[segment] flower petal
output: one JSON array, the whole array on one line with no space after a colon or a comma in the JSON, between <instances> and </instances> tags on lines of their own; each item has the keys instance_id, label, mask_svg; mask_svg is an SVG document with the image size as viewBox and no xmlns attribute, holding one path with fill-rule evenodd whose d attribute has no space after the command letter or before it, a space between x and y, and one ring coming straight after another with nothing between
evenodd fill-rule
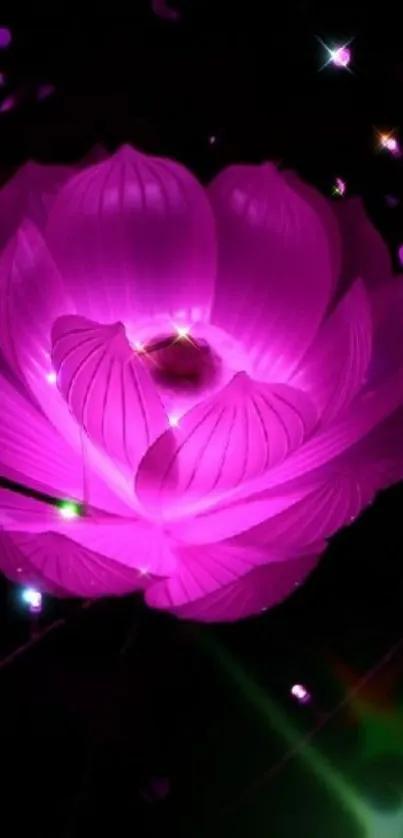
<instances>
[{"instance_id":1,"label":"flower petal","mask_svg":"<svg viewBox=\"0 0 403 838\"><path fill-rule=\"evenodd\" d=\"M338 222L331 203L313 187L301 180L295 172L287 170L283 170L281 174L287 184L302 198L314 208L324 227L326 232L332 256L331 260L333 281L331 286L335 289L339 280L342 263L342 238Z\"/></svg>"},{"instance_id":2,"label":"flower petal","mask_svg":"<svg viewBox=\"0 0 403 838\"><path fill-rule=\"evenodd\" d=\"M330 520L325 513L318 525L327 527L323 537L327 537L337 529L349 523L349 519L357 516L373 499L377 492L403 479L403 408L400 408L362 439L330 463L280 485L257 492L247 494L243 499L223 501L212 508L171 525L172 537L191 544L212 543L252 531L263 522L269 528L272 521L289 520L290 543L299 543L299 533L303 531L308 518L308 509L311 499L315 499L312 509L324 502L328 504L329 513L334 508L333 521L343 508L343 491L345 502L345 518L341 517L328 529ZM300 515L301 521L292 529L291 524L293 517Z\"/></svg>"},{"instance_id":3,"label":"flower petal","mask_svg":"<svg viewBox=\"0 0 403 838\"><path fill-rule=\"evenodd\" d=\"M36 569L29 561L26 555L22 553L14 542L11 534L0 530L0 571L9 580L19 585L26 585L38 588L41 592L60 597L68 596L69 592L53 583Z\"/></svg>"},{"instance_id":4,"label":"flower petal","mask_svg":"<svg viewBox=\"0 0 403 838\"><path fill-rule=\"evenodd\" d=\"M238 373L222 391L195 407L182 417L178 428L162 435L148 451L140 465L136 480L136 491L141 502L155 509L176 501L197 500L211 493L217 496L263 473L283 460L307 438L316 421L316 413L308 397L287 385L268 385L252 381L245 373Z\"/></svg>"},{"instance_id":5,"label":"flower petal","mask_svg":"<svg viewBox=\"0 0 403 838\"><path fill-rule=\"evenodd\" d=\"M314 207L285 181L273 166L232 166L217 176L210 188L210 197L216 213L219 255L218 279L211 321L228 331L253 350L259 374L274 381L286 381L312 341L323 317L332 291L333 280L332 249L323 224Z\"/></svg>"},{"instance_id":6,"label":"flower petal","mask_svg":"<svg viewBox=\"0 0 403 838\"><path fill-rule=\"evenodd\" d=\"M177 570L170 578L150 586L146 596L146 601L155 607L171 609L199 599L220 589L224 586L232 583L243 577L256 567L268 564L274 558L267 550L253 549L228 541L213 545L185 546L177 548Z\"/></svg>"},{"instance_id":7,"label":"flower petal","mask_svg":"<svg viewBox=\"0 0 403 838\"><path fill-rule=\"evenodd\" d=\"M134 469L147 449L168 426L166 415L151 377L142 362L131 348L126 338L122 323L105 326L74 315L58 318L52 330L52 361L58 376L58 385L73 415L94 442L105 450L110 457L122 462Z\"/></svg>"},{"instance_id":8,"label":"flower petal","mask_svg":"<svg viewBox=\"0 0 403 838\"><path fill-rule=\"evenodd\" d=\"M337 293L338 298L343 295L349 286L356 278L361 277L369 289L373 289L381 283L389 280L392 274L392 264L388 249L380 234L369 219L361 198L354 197L344 201L340 201L334 204L334 210L339 223L343 246L343 265Z\"/></svg>"},{"instance_id":9,"label":"flower petal","mask_svg":"<svg viewBox=\"0 0 403 838\"><path fill-rule=\"evenodd\" d=\"M152 577L165 576L175 572L177 563L175 558L173 544L164 530L135 516L125 517L110 515L91 507L85 507L83 515L67 520L61 515L58 507L29 496L0 487L0 528L3 532L18 533L24 532L37 535L51 532L79 545L87 551L136 571L145 580ZM42 573L43 567L36 567L37 571ZM33 559L31 565L35 568L35 563Z\"/></svg>"},{"instance_id":10,"label":"flower petal","mask_svg":"<svg viewBox=\"0 0 403 838\"><path fill-rule=\"evenodd\" d=\"M364 438L332 462L313 473L310 480L291 481L288 485L289 498L300 486L301 500L275 512L272 490L266 493L268 515L266 519L243 534L241 538L252 546L265 544L271 549L275 547L281 551L308 545L320 539L327 539L341 528L349 525L372 503L378 492L403 478L403 408L400 408ZM316 488L310 492L310 487L316 481ZM235 518L239 514L235 507Z\"/></svg>"},{"instance_id":11,"label":"flower petal","mask_svg":"<svg viewBox=\"0 0 403 838\"><path fill-rule=\"evenodd\" d=\"M395 277L389 282L382 285L371 294L371 300L375 330L373 352L370 366L368 372L368 387L374 388L379 385L394 371L402 365L403 353L403 277Z\"/></svg>"},{"instance_id":12,"label":"flower petal","mask_svg":"<svg viewBox=\"0 0 403 838\"><path fill-rule=\"evenodd\" d=\"M55 374L51 359L51 331L54 321L61 315L74 311L73 305L66 293L59 273L39 232L31 222L25 222L6 249L0 262L0 274L2 278L0 285L0 341L5 355L14 372L22 378L50 421L73 448L77 458L89 465L109 483L113 484L117 493L123 497L125 503L133 504L132 475L124 477L111 461L92 448L89 441L83 439L81 431L71 414L66 403L55 384L54 378Z\"/></svg>"},{"instance_id":13,"label":"flower petal","mask_svg":"<svg viewBox=\"0 0 403 838\"><path fill-rule=\"evenodd\" d=\"M372 341L372 327L370 303L362 281L357 280L329 318L322 326L291 382L293 386L307 392L317 406L322 425L328 424L345 410L362 387L371 357Z\"/></svg>"},{"instance_id":14,"label":"flower petal","mask_svg":"<svg viewBox=\"0 0 403 838\"><path fill-rule=\"evenodd\" d=\"M0 476L26 484L32 488L60 498L83 500L89 493L91 504L102 509L120 514L132 514L132 510L122 502L98 477L96 473L87 474L87 462L70 448L66 442L38 411L0 375Z\"/></svg>"},{"instance_id":15,"label":"flower petal","mask_svg":"<svg viewBox=\"0 0 403 838\"><path fill-rule=\"evenodd\" d=\"M373 502L377 489L377 470L363 469L361 473L354 472L350 469L342 470L333 469L334 473L330 473L326 480L325 474L321 486L302 500L283 512L270 518L244 534L243 540L248 542L252 548L264 544L270 549L276 549L281 552L308 546L315 542L327 539L342 528L352 523L364 509Z\"/></svg>"},{"instance_id":16,"label":"flower petal","mask_svg":"<svg viewBox=\"0 0 403 838\"><path fill-rule=\"evenodd\" d=\"M284 462L260 478L256 479L251 487L241 487L241 491L233 494L239 499L247 493L263 491L281 486L314 470L334 460L342 454L346 453L384 422L403 404L403 364L400 369L374 390L368 391L359 396L351 407L346 416L317 434Z\"/></svg>"},{"instance_id":17,"label":"flower petal","mask_svg":"<svg viewBox=\"0 0 403 838\"><path fill-rule=\"evenodd\" d=\"M236 500L225 498L220 502L213 504L209 507L187 517L181 518L170 522L170 530L172 537L186 543L195 544L213 543L229 539L249 530L265 520L278 515L300 501L309 494L317 490L323 484L323 478L315 471L313 474L287 484L276 489L254 493L249 490L241 500Z\"/></svg>"},{"instance_id":18,"label":"flower petal","mask_svg":"<svg viewBox=\"0 0 403 838\"><path fill-rule=\"evenodd\" d=\"M44 387L46 395L45 399L40 398L41 388L52 370L50 360L51 343L50 338L52 325L56 318L66 313L74 311L73 304L64 290L62 280L39 231L31 221L25 221L5 249L0 260L0 336L1 346L9 363L17 374L22 375L36 396L42 402L50 399L49 386Z\"/></svg>"},{"instance_id":19,"label":"flower petal","mask_svg":"<svg viewBox=\"0 0 403 838\"><path fill-rule=\"evenodd\" d=\"M144 579L137 571L122 564L109 560L98 554L87 550L77 543L62 535L51 532L38 535L24 532L14 532L10 534L0 534L0 553L7 549L6 564L0 558L0 567L7 573L7 568L21 566L23 570L22 576L27 574L27 568L31 566L38 580L43 579L46 585L55 586L56 591L63 590L74 596L83 597L94 597L120 595L138 590L144 587ZM18 565L22 558L25 565Z\"/></svg>"},{"instance_id":20,"label":"flower petal","mask_svg":"<svg viewBox=\"0 0 403 838\"><path fill-rule=\"evenodd\" d=\"M221 587L217 591L180 606L172 606L168 609L182 619L195 620L202 622L230 622L256 615L279 604L293 593L305 580L318 564L318 560L326 545L321 545L313 552L284 561L274 562L264 567L255 568L240 579ZM164 595L166 583L157 583L148 589L146 596L148 603L160 607L169 607L158 605L158 598L162 601L167 599Z\"/></svg>"},{"instance_id":21,"label":"flower petal","mask_svg":"<svg viewBox=\"0 0 403 838\"><path fill-rule=\"evenodd\" d=\"M0 463L0 528L8 532L23 530L29 532L41 532L49 530L60 523L60 510L54 505L39 500L35 497L23 494L19 491L11 491L9 487L4 485L4 469ZM14 482L26 487L23 476L17 480L17 474L13 473ZM38 491L38 487L30 485L27 489Z\"/></svg>"},{"instance_id":22,"label":"flower petal","mask_svg":"<svg viewBox=\"0 0 403 838\"><path fill-rule=\"evenodd\" d=\"M126 566L138 570L143 577L166 576L176 571L177 562L172 544L163 530L157 526L138 518L125 519L120 517L106 517L97 513L91 516L76 519L72 522L65 521L57 526L57 532L73 540L86 549Z\"/></svg>"},{"instance_id":23,"label":"flower petal","mask_svg":"<svg viewBox=\"0 0 403 838\"><path fill-rule=\"evenodd\" d=\"M19 169L15 175L9 180L0 192L0 210L1 214L0 245L0 251L16 231L25 218L32 220L39 228L44 229L48 215L56 195L62 186L72 176L72 170L66 166L49 166L29 161Z\"/></svg>"},{"instance_id":24,"label":"flower petal","mask_svg":"<svg viewBox=\"0 0 403 838\"><path fill-rule=\"evenodd\" d=\"M112 323L119 319L132 325L137 318L165 314L173 317L180 310L191 313L192 309L198 309L197 319L210 308L215 274L215 234L213 217L204 191L190 173L176 163L146 156L126 146L104 162L90 167L73 178L59 196L49 219L48 240L81 314L104 323Z\"/></svg>"}]
</instances>

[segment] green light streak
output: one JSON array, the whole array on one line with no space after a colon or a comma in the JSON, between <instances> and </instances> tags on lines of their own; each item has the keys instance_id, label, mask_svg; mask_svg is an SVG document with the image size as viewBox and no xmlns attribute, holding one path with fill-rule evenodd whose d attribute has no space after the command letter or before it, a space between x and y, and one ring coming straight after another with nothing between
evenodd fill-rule
<instances>
[{"instance_id":1,"label":"green light streak","mask_svg":"<svg viewBox=\"0 0 403 838\"><path fill-rule=\"evenodd\" d=\"M208 652L215 660L221 671L225 671L239 691L267 723L273 729L282 736L290 748L283 760L283 764L294 756L301 758L323 785L334 795L338 798L342 807L349 812L360 825L367 829L371 821L371 812L346 781L340 772L335 769L324 756L317 752L306 738L301 740L301 734L269 697L249 676L239 663L222 647L213 639L205 634L199 637ZM270 769L265 776L268 780Z\"/></svg>"}]
</instances>

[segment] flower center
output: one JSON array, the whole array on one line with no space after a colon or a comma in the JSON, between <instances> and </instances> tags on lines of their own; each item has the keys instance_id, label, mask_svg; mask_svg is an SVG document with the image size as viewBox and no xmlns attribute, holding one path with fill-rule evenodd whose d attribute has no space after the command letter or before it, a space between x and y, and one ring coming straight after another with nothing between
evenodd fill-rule
<instances>
[{"instance_id":1,"label":"flower center","mask_svg":"<svg viewBox=\"0 0 403 838\"><path fill-rule=\"evenodd\" d=\"M212 386L219 375L220 371L221 361L204 339L197 340L184 333L170 335L158 335L146 344L142 349L142 353L152 376L156 382L165 389L180 391L196 390Z\"/></svg>"}]
</instances>

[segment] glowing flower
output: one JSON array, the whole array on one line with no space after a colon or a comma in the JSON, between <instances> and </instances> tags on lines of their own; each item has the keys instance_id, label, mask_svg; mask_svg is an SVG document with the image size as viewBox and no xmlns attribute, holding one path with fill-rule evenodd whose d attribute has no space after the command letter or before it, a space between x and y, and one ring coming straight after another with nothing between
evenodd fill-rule
<instances>
[{"instance_id":1,"label":"glowing flower","mask_svg":"<svg viewBox=\"0 0 403 838\"><path fill-rule=\"evenodd\" d=\"M0 385L0 475L28 487L32 496L0 489L0 563L5 574L36 589L62 595L101 596L143 589L149 604L195 620L233 620L261 611L285 599L312 571L332 534L355 519L381 489L401 478L403 469L402 403L403 399L403 285L392 276L388 252L356 198L332 205L292 174L278 172L274 166L232 166L218 175L207 191L178 163L147 157L125 146L116 155L76 172L38 168L18 174L24 205L15 201L15 180L0 193L6 236L26 217L5 247L0 264L0 331L4 362ZM64 503L80 513L63 516Z\"/></svg>"}]
</instances>

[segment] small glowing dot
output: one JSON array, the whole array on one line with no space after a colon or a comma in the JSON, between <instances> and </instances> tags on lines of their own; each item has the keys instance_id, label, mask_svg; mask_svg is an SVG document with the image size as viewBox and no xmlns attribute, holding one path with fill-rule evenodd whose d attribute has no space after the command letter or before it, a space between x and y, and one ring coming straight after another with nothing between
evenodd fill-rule
<instances>
[{"instance_id":1,"label":"small glowing dot","mask_svg":"<svg viewBox=\"0 0 403 838\"><path fill-rule=\"evenodd\" d=\"M337 67L344 68L348 67L351 60L351 53L350 49L346 46L342 46L337 48L330 50L330 59L333 64Z\"/></svg>"},{"instance_id":2,"label":"small glowing dot","mask_svg":"<svg viewBox=\"0 0 403 838\"><path fill-rule=\"evenodd\" d=\"M144 352L145 350L145 345L139 341L135 341L134 346L137 352Z\"/></svg>"},{"instance_id":3,"label":"small glowing dot","mask_svg":"<svg viewBox=\"0 0 403 838\"><path fill-rule=\"evenodd\" d=\"M310 695L307 689L303 685L299 684L295 684L291 689L291 695L298 700L299 703L306 703L310 701Z\"/></svg>"},{"instance_id":4,"label":"small glowing dot","mask_svg":"<svg viewBox=\"0 0 403 838\"><path fill-rule=\"evenodd\" d=\"M143 567L139 569L139 574L142 576L147 576L149 572L149 570L147 567Z\"/></svg>"},{"instance_id":5,"label":"small glowing dot","mask_svg":"<svg viewBox=\"0 0 403 838\"><path fill-rule=\"evenodd\" d=\"M379 136L379 145L385 150L391 153L392 155L397 156L400 154L400 147L397 138L393 134L381 133Z\"/></svg>"},{"instance_id":6,"label":"small glowing dot","mask_svg":"<svg viewBox=\"0 0 403 838\"><path fill-rule=\"evenodd\" d=\"M341 197L345 194L347 185L346 182L341 179L342 178L337 177L335 181L335 183L332 190L334 196L339 196Z\"/></svg>"},{"instance_id":7,"label":"small glowing dot","mask_svg":"<svg viewBox=\"0 0 403 838\"><path fill-rule=\"evenodd\" d=\"M209 138L209 143L210 145L214 145L216 143L217 139L218 138L214 135L211 135Z\"/></svg>"},{"instance_id":8,"label":"small glowing dot","mask_svg":"<svg viewBox=\"0 0 403 838\"><path fill-rule=\"evenodd\" d=\"M7 113L18 105L18 97L14 95L11 95L4 99L0 106L0 113Z\"/></svg>"},{"instance_id":9,"label":"small glowing dot","mask_svg":"<svg viewBox=\"0 0 403 838\"><path fill-rule=\"evenodd\" d=\"M65 502L59 506L59 512L61 516L65 519L70 520L80 516L80 509L79 505L72 502Z\"/></svg>"},{"instance_id":10,"label":"small glowing dot","mask_svg":"<svg viewBox=\"0 0 403 838\"><path fill-rule=\"evenodd\" d=\"M43 101L53 94L55 93L55 89L53 85L49 84L45 84L45 85L40 86L37 91L37 97L38 101Z\"/></svg>"},{"instance_id":11,"label":"small glowing dot","mask_svg":"<svg viewBox=\"0 0 403 838\"><path fill-rule=\"evenodd\" d=\"M23 601L30 607L31 612L39 612L42 607L42 596L41 592L33 588L28 588L23 591L22 597Z\"/></svg>"},{"instance_id":12,"label":"small glowing dot","mask_svg":"<svg viewBox=\"0 0 403 838\"><path fill-rule=\"evenodd\" d=\"M49 384L55 384L57 381L57 376L56 372L52 371L53 372L50 372L46 375L46 379Z\"/></svg>"},{"instance_id":13,"label":"small glowing dot","mask_svg":"<svg viewBox=\"0 0 403 838\"><path fill-rule=\"evenodd\" d=\"M170 415L168 418L169 423L171 427L178 427L179 425L180 417L179 417L176 415Z\"/></svg>"},{"instance_id":14,"label":"small glowing dot","mask_svg":"<svg viewBox=\"0 0 403 838\"><path fill-rule=\"evenodd\" d=\"M177 326L176 329L177 334L179 338L187 338L189 334L190 330L190 328L186 326Z\"/></svg>"}]
</instances>

